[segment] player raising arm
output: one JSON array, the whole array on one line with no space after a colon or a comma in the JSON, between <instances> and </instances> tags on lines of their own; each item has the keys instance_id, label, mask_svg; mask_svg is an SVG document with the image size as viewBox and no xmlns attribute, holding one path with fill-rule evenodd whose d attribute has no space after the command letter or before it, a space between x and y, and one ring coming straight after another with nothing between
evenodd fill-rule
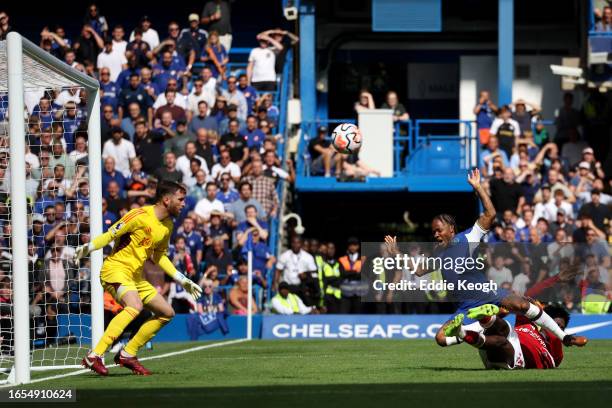
<instances>
[{"instance_id":1,"label":"player raising arm","mask_svg":"<svg viewBox=\"0 0 612 408\"><path fill-rule=\"evenodd\" d=\"M455 219L452 215L444 214L435 216L432 221L432 233L438 244L437 257L442 258L462 259L474 258L476 244L487 234L497 213L488 195L482 186L478 169L474 169L468 175L467 181L478 195L484 207L485 211L471 228L462 232L458 233ZM468 310L484 305L491 304L501 306L510 312L524 316L555 335L567 346L584 346L587 342L586 337L569 335L540 307L532 302L526 297L508 292L502 289L486 291L482 290L460 290L449 291L450 299L458 303L457 313L462 313L466 315ZM452 283L458 288L457 282L461 280L476 287L490 283L483 272L475 268L465 268L462 272L449 268L443 267L441 271L445 281ZM386 236L385 240L392 255L398 253L395 237ZM457 344L451 337L437 343L442 346ZM472 319L469 323L475 323Z\"/></svg>"},{"instance_id":2,"label":"player raising arm","mask_svg":"<svg viewBox=\"0 0 612 408\"><path fill-rule=\"evenodd\" d=\"M82 365L101 375L108 375L108 371L101 358L114 341L139 314L144 307L153 312L153 316L142 325L138 331L122 350L115 355L114 362L131 370L137 375L148 375L152 373L142 366L136 356L139 349L156 335L158 331L174 317L174 310L149 282L144 279L143 274L144 263L148 260L159 265L162 270L180 284L197 300L201 294L201 288L177 270L167 256L167 250L173 227L172 217L177 217L185 204L186 190L181 184L162 180L157 187L155 204L132 210L125 215L105 233L97 237L91 242L77 248L75 255L76 262L91 252L102 248L114 241L113 251L105 260L100 273L101 282L104 289L123 305L124 309L112 319L98 344L82 361Z\"/></svg>"}]
</instances>

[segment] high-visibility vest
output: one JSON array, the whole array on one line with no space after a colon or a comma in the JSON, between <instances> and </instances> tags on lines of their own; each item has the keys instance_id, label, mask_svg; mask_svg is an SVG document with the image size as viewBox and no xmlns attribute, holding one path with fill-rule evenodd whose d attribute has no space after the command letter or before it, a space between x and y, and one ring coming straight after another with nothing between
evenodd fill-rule
<instances>
[{"instance_id":1,"label":"high-visibility vest","mask_svg":"<svg viewBox=\"0 0 612 408\"><path fill-rule=\"evenodd\" d=\"M288 294L287 298L283 298L279 293L273 298L277 298L280 303L284 306L291 309L295 314L299 314L300 310L299 308L298 297L297 295L290 293Z\"/></svg>"},{"instance_id":2,"label":"high-visibility vest","mask_svg":"<svg viewBox=\"0 0 612 408\"><path fill-rule=\"evenodd\" d=\"M612 303L604 295L591 293L583 297L581 304L582 309L582 313L587 314L604 314L608 312Z\"/></svg>"},{"instance_id":3,"label":"high-visibility vest","mask_svg":"<svg viewBox=\"0 0 612 408\"><path fill-rule=\"evenodd\" d=\"M332 265L328 262L325 262L322 268L323 281L336 278L336 282L340 277L340 266L339 262L335 261ZM333 296L340 300L341 297L341 290L331 284L327 284L325 287L325 294Z\"/></svg>"},{"instance_id":4,"label":"high-visibility vest","mask_svg":"<svg viewBox=\"0 0 612 408\"><path fill-rule=\"evenodd\" d=\"M345 255L338 260L342 266L346 271L353 271L360 272L362 267L362 262L360 257L354 262L351 261L348 255Z\"/></svg>"}]
</instances>

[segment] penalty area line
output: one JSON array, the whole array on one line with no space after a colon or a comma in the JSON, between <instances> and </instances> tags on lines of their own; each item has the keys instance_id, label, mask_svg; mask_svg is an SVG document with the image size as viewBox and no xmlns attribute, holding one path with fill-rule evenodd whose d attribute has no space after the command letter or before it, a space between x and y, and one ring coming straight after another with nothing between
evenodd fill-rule
<instances>
[{"instance_id":1,"label":"penalty area line","mask_svg":"<svg viewBox=\"0 0 612 408\"><path fill-rule=\"evenodd\" d=\"M236 344L248 341L250 340L246 338L238 339L192 347L187 349L173 352L170 352L158 355L141 358L140 361L145 361L163 358L170 357L193 352L202 350ZM86 373L91 373L91 370L87 369L79 369L81 370L35 379L24 385L25 385L74 376ZM2 384L0 388L4 388L16 386L16 384ZM110 369L121 366L112 364L106 368Z\"/></svg>"}]
</instances>

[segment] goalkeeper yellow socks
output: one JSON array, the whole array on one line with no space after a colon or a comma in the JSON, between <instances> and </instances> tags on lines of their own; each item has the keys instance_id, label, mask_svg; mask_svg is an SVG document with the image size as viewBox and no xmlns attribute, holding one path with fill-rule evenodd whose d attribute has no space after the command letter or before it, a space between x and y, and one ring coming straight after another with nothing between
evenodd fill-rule
<instances>
[{"instance_id":1,"label":"goalkeeper yellow socks","mask_svg":"<svg viewBox=\"0 0 612 408\"><path fill-rule=\"evenodd\" d=\"M96 346L93 351L97 356L102 356L107 350L123 332L125 329L140 313L137 309L127 306L112 319L105 331L100 341Z\"/></svg>"},{"instance_id":2,"label":"goalkeeper yellow socks","mask_svg":"<svg viewBox=\"0 0 612 408\"><path fill-rule=\"evenodd\" d=\"M161 328L172 319L165 317L158 317L154 316L143 324L134 336L127 344L124 349L126 353L132 356L135 356L140 348L154 337Z\"/></svg>"}]
</instances>

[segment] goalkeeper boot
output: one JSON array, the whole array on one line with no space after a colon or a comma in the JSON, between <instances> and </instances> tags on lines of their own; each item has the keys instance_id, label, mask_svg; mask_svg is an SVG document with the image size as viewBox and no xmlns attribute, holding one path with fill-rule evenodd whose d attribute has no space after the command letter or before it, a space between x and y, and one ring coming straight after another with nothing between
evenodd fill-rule
<instances>
[{"instance_id":1,"label":"goalkeeper boot","mask_svg":"<svg viewBox=\"0 0 612 408\"><path fill-rule=\"evenodd\" d=\"M588 341L586 337L582 336L566 335L562 340L563 344L566 346L573 346L582 347L586 345Z\"/></svg>"},{"instance_id":2,"label":"goalkeeper boot","mask_svg":"<svg viewBox=\"0 0 612 408\"><path fill-rule=\"evenodd\" d=\"M121 350L115 355L114 360L115 364L119 365L126 368L130 369L134 374L139 375L147 376L152 375L152 372L145 368L138 360L136 356L130 356L130 357L122 355Z\"/></svg>"},{"instance_id":3,"label":"goalkeeper boot","mask_svg":"<svg viewBox=\"0 0 612 408\"><path fill-rule=\"evenodd\" d=\"M496 316L500 312L499 307L493 304L485 304L483 305L469 309L467 314L468 318L476 320L480 320L486 317Z\"/></svg>"},{"instance_id":4,"label":"goalkeeper boot","mask_svg":"<svg viewBox=\"0 0 612 408\"><path fill-rule=\"evenodd\" d=\"M462 314L457 314L444 329L444 333L446 337L452 337L459 336L461 331L462 324L464 319L464 315Z\"/></svg>"},{"instance_id":5,"label":"goalkeeper boot","mask_svg":"<svg viewBox=\"0 0 612 408\"><path fill-rule=\"evenodd\" d=\"M108 370L105 366L100 356L87 355L83 359L81 365L86 368L88 368L94 372L102 376L108 376Z\"/></svg>"}]
</instances>

